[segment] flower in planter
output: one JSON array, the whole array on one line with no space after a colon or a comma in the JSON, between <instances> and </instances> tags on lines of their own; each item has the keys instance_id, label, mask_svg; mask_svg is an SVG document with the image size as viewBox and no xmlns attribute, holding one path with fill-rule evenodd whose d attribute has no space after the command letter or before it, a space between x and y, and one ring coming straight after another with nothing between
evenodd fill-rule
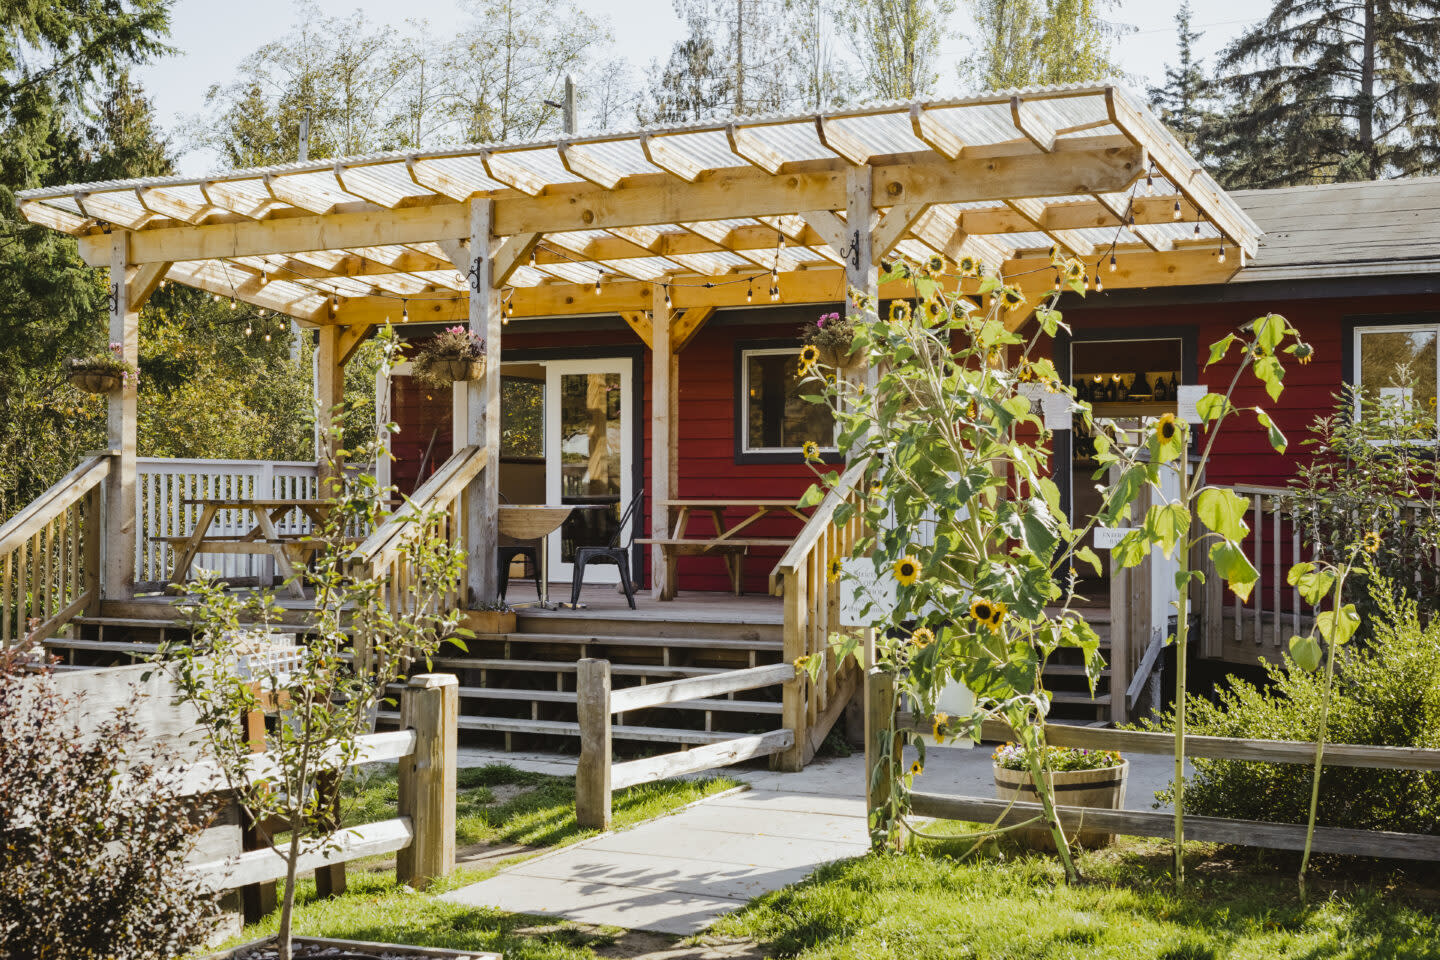
<instances>
[{"instance_id":1,"label":"flower in planter","mask_svg":"<svg viewBox=\"0 0 1440 960\"><path fill-rule=\"evenodd\" d=\"M134 377L138 388L138 375L134 367L123 359L123 344L111 341L108 351L97 352L86 356L67 360L65 366L66 373L72 384L84 391L94 393L103 393L116 388L128 386Z\"/></svg>"},{"instance_id":2,"label":"flower in planter","mask_svg":"<svg viewBox=\"0 0 1440 960\"><path fill-rule=\"evenodd\" d=\"M486 341L476 333L463 326L457 325L446 329L421 345L414 357L412 368L417 379L432 386L442 387L457 381L476 379L479 374L479 365L487 354Z\"/></svg>"}]
</instances>

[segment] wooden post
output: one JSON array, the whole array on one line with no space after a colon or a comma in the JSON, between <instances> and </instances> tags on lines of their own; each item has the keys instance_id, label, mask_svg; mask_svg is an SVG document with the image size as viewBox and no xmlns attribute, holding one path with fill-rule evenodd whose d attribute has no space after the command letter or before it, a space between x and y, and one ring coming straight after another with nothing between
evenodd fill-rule
<instances>
[{"instance_id":1,"label":"wooden post","mask_svg":"<svg viewBox=\"0 0 1440 960\"><path fill-rule=\"evenodd\" d=\"M106 485L103 590L106 597L112 599L128 598L133 594L136 545L136 516L138 391L137 377L131 375L122 386L108 395L108 447L115 453ZM110 235L109 342L119 345L119 357L138 371L138 349L139 305L129 303L131 292L126 280L129 261L129 231L115 230Z\"/></svg>"},{"instance_id":2,"label":"wooden post","mask_svg":"<svg viewBox=\"0 0 1440 960\"><path fill-rule=\"evenodd\" d=\"M102 593L101 546L104 534L102 487L97 486L86 495L84 509L82 590L89 599L84 612L87 617L99 615ZM0 599L6 598L0 593Z\"/></svg>"},{"instance_id":3,"label":"wooden post","mask_svg":"<svg viewBox=\"0 0 1440 960\"><path fill-rule=\"evenodd\" d=\"M422 888L434 879L453 872L455 861L456 767L458 716L458 678L448 674L420 674L410 677L401 701L401 724L416 731L415 751L399 763L399 816L410 818L413 836L410 845L397 852L397 879L417 889Z\"/></svg>"},{"instance_id":4,"label":"wooden post","mask_svg":"<svg viewBox=\"0 0 1440 960\"><path fill-rule=\"evenodd\" d=\"M579 827L606 830L611 826L611 782L612 752L611 729L612 720L610 662L586 657L577 662L577 712L580 729L580 755L576 773L576 814Z\"/></svg>"},{"instance_id":5,"label":"wooden post","mask_svg":"<svg viewBox=\"0 0 1440 960\"><path fill-rule=\"evenodd\" d=\"M316 453L317 465L317 495L322 498L337 495L339 491L337 481L343 468L340 456L342 445L342 422L337 416L337 409L343 401L344 367L340 360L339 345L340 328L334 324L318 327L317 334L315 395L317 422ZM260 496L267 497L274 496L272 491L264 491Z\"/></svg>"},{"instance_id":6,"label":"wooden post","mask_svg":"<svg viewBox=\"0 0 1440 960\"><path fill-rule=\"evenodd\" d=\"M895 677L877 666L866 671L864 690L865 704L864 766L867 815L872 831L882 828L898 844L900 839L899 826L886 820L877 821L875 811L890 801L894 776L903 758L903 740L895 729ZM882 751L880 738L888 730L891 736L891 751Z\"/></svg>"},{"instance_id":7,"label":"wooden post","mask_svg":"<svg viewBox=\"0 0 1440 960\"><path fill-rule=\"evenodd\" d=\"M489 198L475 198L470 202L470 224L469 329L486 341L485 377L468 383L466 401L466 444L485 447L489 456L482 475L467 488L464 498L466 519L468 592L472 601L498 600L498 567L496 554L499 501L500 419L500 377L502 320L500 292L494 281L493 230L494 204Z\"/></svg>"},{"instance_id":8,"label":"wooden post","mask_svg":"<svg viewBox=\"0 0 1440 960\"><path fill-rule=\"evenodd\" d=\"M771 769L789 772L797 772L803 769L805 746L808 739L807 686L810 677L805 670L797 669L794 678L784 684L782 690L782 725L794 733L793 745L785 751L772 755ZM808 653L805 640L809 630L806 570L809 563L801 563L795 571L786 571L783 584L784 621L783 632L783 662L794 663Z\"/></svg>"},{"instance_id":9,"label":"wooden post","mask_svg":"<svg viewBox=\"0 0 1440 960\"><path fill-rule=\"evenodd\" d=\"M669 510L663 503L676 495L674 483L678 462L672 443L672 434L678 426L676 406L678 384L675 376L677 359L672 348L673 313L666 305L662 285L652 284L651 460L651 488L650 537L661 541L669 536ZM667 583L668 571L663 549L656 543L650 546L652 596L658 600L672 596L673 585Z\"/></svg>"},{"instance_id":10,"label":"wooden post","mask_svg":"<svg viewBox=\"0 0 1440 960\"><path fill-rule=\"evenodd\" d=\"M846 226L849 233L849 249L844 251L847 288L847 293L856 291L869 297L878 314L878 284L879 272L874 260L873 231L875 215L872 174L870 166L849 167L847 174L847 189ZM862 371L857 371L872 396L878 373L867 364ZM846 316L856 320L863 312L850 297L846 296Z\"/></svg>"}]
</instances>

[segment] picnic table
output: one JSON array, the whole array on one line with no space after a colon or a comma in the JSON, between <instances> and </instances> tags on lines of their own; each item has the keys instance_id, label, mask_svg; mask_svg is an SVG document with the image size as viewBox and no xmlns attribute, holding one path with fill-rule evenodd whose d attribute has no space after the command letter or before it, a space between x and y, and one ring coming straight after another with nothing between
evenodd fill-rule
<instances>
[{"instance_id":1,"label":"picnic table","mask_svg":"<svg viewBox=\"0 0 1440 960\"><path fill-rule=\"evenodd\" d=\"M197 554L241 554L274 556L277 570L288 583L288 589L295 598L304 598L304 589L295 573L298 566L303 566L307 558L323 546L322 541L309 539L309 534L281 534L276 525L297 508L317 527L321 526L335 505L331 500L307 498L256 499L252 498L191 498L183 500L182 504L202 507L200 515L190 534L155 538L171 545L175 555L171 578L172 585L183 584L189 577L191 567ZM256 522L252 528L239 534L211 535L210 528L222 510L240 510L252 512Z\"/></svg>"},{"instance_id":2,"label":"picnic table","mask_svg":"<svg viewBox=\"0 0 1440 960\"><path fill-rule=\"evenodd\" d=\"M666 510L671 533L667 538L639 538L636 542L649 544L662 551L666 565L666 581L660 600L670 600L675 598L678 560L681 556L720 556L725 560L733 591L738 597L743 591L743 559L751 548L787 548L793 538L741 536L742 532L761 520L771 516L789 516L805 524L810 517L797 507L794 498L729 500L715 499L669 499L660 501L660 506ZM696 515L708 517L713 530L709 535L692 533L689 528ZM731 510L749 511L739 521L727 526L726 513Z\"/></svg>"}]
</instances>

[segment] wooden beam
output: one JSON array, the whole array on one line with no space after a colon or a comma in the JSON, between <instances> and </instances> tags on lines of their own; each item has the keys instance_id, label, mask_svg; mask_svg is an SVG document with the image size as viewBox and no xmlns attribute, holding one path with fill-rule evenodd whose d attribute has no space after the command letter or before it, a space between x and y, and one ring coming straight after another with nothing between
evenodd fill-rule
<instances>
[{"instance_id":1,"label":"wooden beam","mask_svg":"<svg viewBox=\"0 0 1440 960\"><path fill-rule=\"evenodd\" d=\"M335 201L325 196L305 190L285 176L266 174L262 179L267 190L274 198L301 209L322 215L330 213L336 206ZM324 248L318 244L311 249Z\"/></svg>"},{"instance_id":2,"label":"wooden beam","mask_svg":"<svg viewBox=\"0 0 1440 960\"><path fill-rule=\"evenodd\" d=\"M799 214L808 226L817 233L832 250L842 257L847 253L849 242L849 232L846 222L837 214L830 210L811 210Z\"/></svg>"},{"instance_id":3,"label":"wooden beam","mask_svg":"<svg viewBox=\"0 0 1440 960\"><path fill-rule=\"evenodd\" d=\"M413 156L406 159L407 172L414 183L420 186L457 201L465 201L481 190L478 186L464 182L448 174L423 160Z\"/></svg>"},{"instance_id":4,"label":"wooden beam","mask_svg":"<svg viewBox=\"0 0 1440 960\"><path fill-rule=\"evenodd\" d=\"M493 283L498 287L506 284L514 272L523 261L527 261L543 236L537 233L531 233L508 237L493 255L494 264Z\"/></svg>"},{"instance_id":5,"label":"wooden beam","mask_svg":"<svg viewBox=\"0 0 1440 960\"><path fill-rule=\"evenodd\" d=\"M754 132L731 122L726 129L727 140L733 153L751 164L772 175L780 172L785 162L783 156L760 140Z\"/></svg>"},{"instance_id":6,"label":"wooden beam","mask_svg":"<svg viewBox=\"0 0 1440 960\"><path fill-rule=\"evenodd\" d=\"M667 174L629 180L624 190L608 191L586 186L535 196L506 196L495 200L495 227L500 235L560 232L790 214L797 210L838 209L845 204L844 171L825 170L772 177L755 171L719 172L693 184L678 182ZM436 205L138 231L131 241L133 262L182 261L464 239L468 227L462 204ZM1086 194L1126 189L1142 171L1143 150L1115 147L1099 151L1061 151L1051 153L868 166L875 194L895 203L960 203L1042 195ZM90 236L79 239L87 262L101 258L102 239Z\"/></svg>"},{"instance_id":7,"label":"wooden beam","mask_svg":"<svg viewBox=\"0 0 1440 960\"><path fill-rule=\"evenodd\" d=\"M652 322L648 311L621 311L620 315L642 341L647 348L653 349L652 332Z\"/></svg>"},{"instance_id":8,"label":"wooden beam","mask_svg":"<svg viewBox=\"0 0 1440 960\"><path fill-rule=\"evenodd\" d=\"M690 307L676 317L672 337L672 352L678 354L685 349L716 311L714 306Z\"/></svg>"},{"instance_id":9,"label":"wooden beam","mask_svg":"<svg viewBox=\"0 0 1440 960\"><path fill-rule=\"evenodd\" d=\"M74 235L88 230L93 223L92 219L75 215L69 212L42 202L28 200L19 202L19 212L29 222Z\"/></svg>"},{"instance_id":10,"label":"wooden beam","mask_svg":"<svg viewBox=\"0 0 1440 960\"><path fill-rule=\"evenodd\" d=\"M136 311L146 303L154 291L164 279L172 264L163 261L146 264L128 269L126 273L127 300Z\"/></svg>"},{"instance_id":11,"label":"wooden beam","mask_svg":"<svg viewBox=\"0 0 1440 960\"><path fill-rule=\"evenodd\" d=\"M649 163L687 182L693 182L710 170L697 159L673 143L673 138L657 137L647 134L642 134L640 140L642 151Z\"/></svg>"},{"instance_id":12,"label":"wooden beam","mask_svg":"<svg viewBox=\"0 0 1440 960\"><path fill-rule=\"evenodd\" d=\"M1138 198L1125 194L1096 193L1095 197L1098 202L1134 235L1140 238L1149 249L1158 252L1165 252L1175 247L1174 241L1141 222L1138 209ZM1129 220L1133 213L1137 222L1130 225ZM1118 198L1125 198L1123 204Z\"/></svg>"},{"instance_id":13,"label":"wooden beam","mask_svg":"<svg viewBox=\"0 0 1440 960\"><path fill-rule=\"evenodd\" d=\"M675 431L671 427L678 427L678 359L672 347L675 317L659 285L652 285L651 315L652 319L651 422L651 463L650 536L658 541L669 537L669 512L664 502L677 494L678 451L673 446ZM669 597L668 570L664 551L655 543L650 548L651 595L656 601Z\"/></svg>"},{"instance_id":14,"label":"wooden beam","mask_svg":"<svg viewBox=\"0 0 1440 960\"><path fill-rule=\"evenodd\" d=\"M1010 104L1013 123L1038 149L1045 153L1049 153L1055 148L1057 137L1055 130L1034 114L1033 110L1026 108L1022 97L1016 95L1011 97Z\"/></svg>"},{"instance_id":15,"label":"wooden beam","mask_svg":"<svg viewBox=\"0 0 1440 960\"><path fill-rule=\"evenodd\" d=\"M73 196L74 202L86 216L129 229L138 229L153 219L154 215L142 209L138 214L133 210L102 193L90 193L83 191L76 191Z\"/></svg>"},{"instance_id":16,"label":"wooden beam","mask_svg":"<svg viewBox=\"0 0 1440 960\"><path fill-rule=\"evenodd\" d=\"M557 147L563 167L579 178L607 189L616 189L625 177L620 171L598 159L594 154L572 143L561 142Z\"/></svg>"},{"instance_id":17,"label":"wooden beam","mask_svg":"<svg viewBox=\"0 0 1440 960\"><path fill-rule=\"evenodd\" d=\"M328 311L324 302L324 296L317 291L308 289L301 299L290 298L279 292L275 284L261 283L259 273L245 269L233 264L216 261L173 263L167 273L167 279L223 297L233 297L237 300L309 323L322 323L328 321Z\"/></svg>"},{"instance_id":18,"label":"wooden beam","mask_svg":"<svg viewBox=\"0 0 1440 960\"><path fill-rule=\"evenodd\" d=\"M837 121L818 115L815 122L817 134L823 146L854 165L866 165L873 154L865 143L839 126Z\"/></svg>"},{"instance_id":19,"label":"wooden beam","mask_svg":"<svg viewBox=\"0 0 1440 960\"><path fill-rule=\"evenodd\" d=\"M1094 246L1084 235L1075 231L1055 230L1047 226L1048 214L1047 207L1043 201L1032 198L1018 198L1006 201L1018 214L1034 225L1035 229L1046 234L1056 245L1082 259L1093 254Z\"/></svg>"},{"instance_id":20,"label":"wooden beam","mask_svg":"<svg viewBox=\"0 0 1440 960\"><path fill-rule=\"evenodd\" d=\"M929 209L929 204L918 203L916 204L903 204L888 208L883 214L879 222L872 231L872 255L876 263L885 258L906 234L914 223Z\"/></svg>"},{"instance_id":21,"label":"wooden beam","mask_svg":"<svg viewBox=\"0 0 1440 960\"><path fill-rule=\"evenodd\" d=\"M317 419L316 457L317 475L320 479L319 495L323 498L335 496L338 491L335 484L344 467L341 455L343 447L342 426L338 414L344 398L344 368L340 343L341 329L335 325L324 325L317 330L315 399Z\"/></svg>"},{"instance_id":22,"label":"wooden beam","mask_svg":"<svg viewBox=\"0 0 1440 960\"><path fill-rule=\"evenodd\" d=\"M485 376L482 381L468 383L468 443L481 446L487 451L487 465L481 477L469 485L465 498L469 542L468 581L473 601L498 600L497 532L498 528L501 421L501 362L503 318L499 285L495 283L495 262L490 253L495 237L493 200L477 197L469 202L472 264L468 309L470 330L486 340Z\"/></svg>"},{"instance_id":23,"label":"wooden beam","mask_svg":"<svg viewBox=\"0 0 1440 960\"><path fill-rule=\"evenodd\" d=\"M484 150L481 154L482 163L491 178L525 194L536 197L545 190L548 183L504 155Z\"/></svg>"},{"instance_id":24,"label":"wooden beam","mask_svg":"<svg viewBox=\"0 0 1440 960\"><path fill-rule=\"evenodd\" d=\"M913 134L938 154L949 159L959 159L965 147L964 140L941 125L934 115L927 111L922 104L913 104L909 110Z\"/></svg>"},{"instance_id":25,"label":"wooden beam","mask_svg":"<svg viewBox=\"0 0 1440 960\"><path fill-rule=\"evenodd\" d=\"M375 327L371 324L356 324L344 327L340 335L338 346L339 362L342 366L347 364Z\"/></svg>"}]
</instances>

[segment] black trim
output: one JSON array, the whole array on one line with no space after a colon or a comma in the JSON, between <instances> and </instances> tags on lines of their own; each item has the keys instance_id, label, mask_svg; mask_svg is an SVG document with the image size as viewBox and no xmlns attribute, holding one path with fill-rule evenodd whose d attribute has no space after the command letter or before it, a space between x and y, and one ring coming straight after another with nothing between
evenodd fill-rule
<instances>
[{"instance_id":1,"label":"black trim","mask_svg":"<svg viewBox=\"0 0 1440 960\"><path fill-rule=\"evenodd\" d=\"M1428 324L1440 324L1440 312L1432 311L1420 312L1354 315L1348 315L1342 318L1342 382L1351 386L1357 385L1354 375L1356 357L1354 345L1356 329L1360 327L1392 326Z\"/></svg>"},{"instance_id":2,"label":"black trim","mask_svg":"<svg viewBox=\"0 0 1440 960\"><path fill-rule=\"evenodd\" d=\"M771 464L801 464L805 462L803 456L797 452L749 452L744 449L745 430L744 357L745 351L756 350L793 349L798 353L801 343L799 337L738 340L734 344L732 389L734 414L734 461L736 465ZM845 461L837 449L822 453L821 461L828 464L841 464Z\"/></svg>"},{"instance_id":3,"label":"black trim","mask_svg":"<svg viewBox=\"0 0 1440 960\"><path fill-rule=\"evenodd\" d=\"M588 359L628 359L632 360L631 387L635 394L632 429L632 490L641 491L645 490L644 477L645 466L644 451L645 424L644 419L644 358L649 351L642 345L631 346L625 345L505 350L502 344L501 363L516 363ZM644 569L642 544L633 544L631 549L632 575L639 584Z\"/></svg>"},{"instance_id":4,"label":"black trim","mask_svg":"<svg viewBox=\"0 0 1440 960\"><path fill-rule=\"evenodd\" d=\"M1124 783L1124 777L1109 780L1078 783L1052 784L1051 787L1054 792L1072 792L1117 787ZM1034 783L1015 784L996 782L1001 789L1014 789L1022 792L1037 793Z\"/></svg>"},{"instance_id":5,"label":"black trim","mask_svg":"<svg viewBox=\"0 0 1440 960\"><path fill-rule=\"evenodd\" d=\"M1162 325L1156 326L1096 327L1073 328L1073 332L1058 331L1052 342L1057 373L1062 384L1072 384L1072 347L1075 342L1116 341L1180 340L1182 345L1181 385L1198 383L1198 327L1194 325ZM1073 448L1072 431L1067 430L1055 433L1053 460L1056 466L1062 513L1070 518L1073 500L1071 459Z\"/></svg>"},{"instance_id":6,"label":"black trim","mask_svg":"<svg viewBox=\"0 0 1440 960\"><path fill-rule=\"evenodd\" d=\"M1440 273L1396 274L1346 278L1319 276L1313 278L1252 281L1217 284L1119 289L1110 290L1100 294L1091 293L1084 298L1064 296L1061 306L1066 314L1130 307L1183 305L1209 303L1242 303L1258 301L1328 299L1355 297L1423 295L1440 293Z\"/></svg>"}]
</instances>

